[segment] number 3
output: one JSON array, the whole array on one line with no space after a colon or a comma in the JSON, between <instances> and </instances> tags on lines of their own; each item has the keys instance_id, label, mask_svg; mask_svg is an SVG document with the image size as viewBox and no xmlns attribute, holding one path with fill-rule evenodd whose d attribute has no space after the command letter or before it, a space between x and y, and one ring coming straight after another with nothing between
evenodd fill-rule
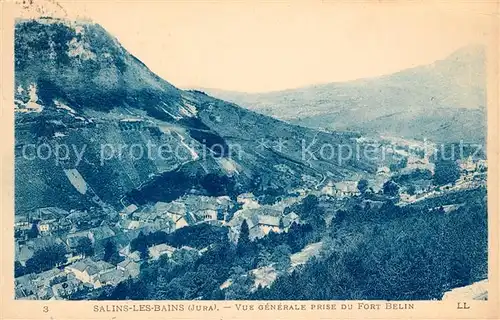
<instances>
[{"instance_id":1,"label":"number 3","mask_svg":"<svg viewBox=\"0 0 500 320\"><path fill-rule=\"evenodd\" d=\"M43 306L43 312L46 313L50 310L49 309L48 306Z\"/></svg>"}]
</instances>

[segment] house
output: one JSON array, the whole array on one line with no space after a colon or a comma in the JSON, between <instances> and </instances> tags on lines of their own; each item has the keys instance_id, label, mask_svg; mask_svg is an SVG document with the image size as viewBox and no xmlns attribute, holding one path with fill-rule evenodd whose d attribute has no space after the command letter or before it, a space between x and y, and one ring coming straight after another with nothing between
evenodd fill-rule
<instances>
[{"instance_id":1,"label":"house","mask_svg":"<svg viewBox=\"0 0 500 320\"><path fill-rule=\"evenodd\" d=\"M69 234L66 237L66 245L71 249L73 249L77 247L80 240L84 238L90 238L89 231L79 231L81 232L77 232Z\"/></svg>"},{"instance_id":2,"label":"house","mask_svg":"<svg viewBox=\"0 0 500 320\"><path fill-rule=\"evenodd\" d=\"M251 228L249 232L249 237L252 241L256 239L262 238L266 236L266 234L263 229L258 227L253 227L255 228Z\"/></svg>"},{"instance_id":3,"label":"house","mask_svg":"<svg viewBox=\"0 0 500 320\"><path fill-rule=\"evenodd\" d=\"M215 198L220 207L228 209L231 207L233 202L229 196L220 196Z\"/></svg>"},{"instance_id":4,"label":"house","mask_svg":"<svg viewBox=\"0 0 500 320\"><path fill-rule=\"evenodd\" d=\"M158 202L153 207L157 214L162 217L167 217L175 221L179 220L180 218L186 214L186 207L184 203L178 202L165 203L163 202Z\"/></svg>"},{"instance_id":5,"label":"house","mask_svg":"<svg viewBox=\"0 0 500 320\"><path fill-rule=\"evenodd\" d=\"M129 215L135 212L138 208L138 206L134 204L131 204L125 208L124 213L128 215Z\"/></svg>"},{"instance_id":6,"label":"house","mask_svg":"<svg viewBox=\"0 0 500 320\"><path fill-rule=\"evenodd\" d=\"M218 210L216 203L200 203L199 207L195 213L195 217L196 216L198 221L204 221L217 220L217 216Z\"/></svg>"},{"instance_id":7,"label":"house","mask_svg":"<svg viewBox=\"0 0 500 320\"><path fill-rule=\"evenodd\" d=\"M130 245L131 241L135 239L141 232L146 235L151 233L153 231L147 226L139 229L129 230L124 230L124 232L118 233L113 238L109 239L114 242L118 251L120 256L127 257L135 255L131 251ZM140 257L137 252L137 261L139 261Z\"/></svg>"},{"instance_id":8,"label":"house","mask_svg":"<svg viewBox=\"0 0 500 320\"><path fill-rule=\"evenodd\" d=\"M66 217L59 219L57 223L58 227L57 230L60 232L66 232L70 231L73 227L73 225L70 220Z\"/></svg>"},{"instance_id":9,"label":"house","mask_svg":"<svg viewBox=\"0 0 500 320\"><path fill-rule=\"evenodd\" d=\"M132 214L132 219L136 221L145 222L152 222L156 219L157 215L155 211L152 211L147 208L142 209L144 210L137 211Z\"/></svg>"},{"instance_id":10,"label":"house","mask_svg":"<svg viewBox=\"0 0 500 320\"><path fill-rule=\"evenodd\" d=\"M168 233L172 231L173 227L174 224L172 220L167 218L161 217L157 219L152 223L145 225L146 226L156 231L160 231L161 230Z\"/></svg>"},{"instance_id":11,"label":"house","mask_svg":"<svg viewBox=\"0 0 500 320\"><path fill-rule=\"evenodd\" d=\"M127 277L131 277L133 278L137 277L140 273L140 263L136 262L131 259L127 258L121 262L117 265L117 269L123 271L126 278Z\"/></svg>"},{"instance_id":12,"label":"house","mask_svg":"<svg viewBox=\"0 0 500 320\"><path fill-rule=\"evenodd\" d=\"M76 262L85 258L85 255L82 253L80 253L72 252L68 258L67 259L66 263L68 263L68 264Z\"/></svg>"},{"instance_id":13,"label":"house","mask_svg":"<svg viewBox=\"0 0 500 320\"><path fill-rule=\"evenodd\" d=\"M50 286L50 282L54 279L56 278L64 275L62 271L58 268L54 268L49 270L48 270L41 273L37 274L34 280L33 281L36 285L40 287L44 286L46 287Z\"/></svg>"},{"instance_id":14,"label":"house","mask_svg":"<svg viewBox=\"0 0 500 320\"><path fill-rule=\"evenodd\" d=\"M205 196L201 196L189 195L182 198L186 206L187 212L191 212L194 213L198 221L204 221L223 220L224 213L227 212L232 205L232 200L227 196L213 197Z\"/></svg>"},{"instance_id":15,"label":"house","mask_svg":"<svg viewBox=\"0 0 500 320\"><path fill-rule=\"evenodd\" d=\"M470 156L465 159L463 159L459 161L459 165L462 170L463 171L468 172L481 171L485 171L487 168L487 161L483 159L475 159L474 160L472 156Z\"/></svg>"},{"instance_id":16,"label":"house","mask_svg":"<svg viewBox=\"0 0 500 320\"><path fill-rule=\"evenodd\" d=\"M38 251L43 249L49 247L57 245L63 245L64 243L61 239L61 238L53 236L43 236L45 237L41 237L33 239L27 242L26 245L35 251Z\"/></svg>"},{"instance_id":17,"label":"house","mask_svg":"<svg viewBox=\"0 0 500 320\"><path fill-rule=\"evenodd\" d=\"M181 217L174 221L175 225L174 231L175 230L176 230L184 227L189 225L185 218L183 217Z\"/></svg>"},{"instance_id":18,"label":"house","mask_svg":"<svg viewBox=\"0 0 500 320\"><path fill-rule=\"evenodd\" d=\"M25 215L15 215L15 221L14 226L16 231L19 230L27 230L31 228L31 225L29 221L28 222L28 217Z\"/></svg>"},{"instance_id":19,"label":"house","mask_svg":"<svg viewBox=\"0 0 500 320\"><path fill-rule=\"evenodd\" d=\"M275 232L279 232L281 231L279 227L280 223L280 217L273 216L267 215L262 215L258 216L257 224L256 225L263 230L264 233L267 234L271 231Z\"/></svg>"},{"instance_id":20,"label":"house","mask_svg":"<svg viewBox=\"0 0 500 320\"><path fill-rule=\"evenodd\" d=\"M386 166L382 166L377 169L377 174L380 175L385 175L390 174L390 168Z\"/></svg>"},{"instance_id":21,"label":"house","mask_svg":"<svg viewBox=\"0 0 500 320\"><path fill-rule=\"evenodd\" d=\"M242 204L242 208L245 209L251 209L261 207L253 194L254 193L244 193L239 195L238 194L237 201L238 203Z\"/></svg>"},{"instance_id":22,"label":"house","mask_svg":"<svg viewBox=\"0 0 500 320\"><path fill-rule=\"evenodd\" d=\"M41 236L47 235L56 230L57 230L57 226L56 219L48 219L44 220L37 220L36 227Z\"/></svg>"},{"instance_id":23,"label":"house","mask_svg":"<svg viewBox=\"0 0 500 320\"><path fill-rule=\"evenodd\" d=\"M277 233L282 231L280 228L280 217L267 215L254 215L252 218L247 220L249 228L249 234L251 239L260 238L266 235L272 231Z\"/></svg>"},{"instance_id":24,"label":"house","mask_svg":"<svg viewBox=\"0 0 500 320\"><path fill-rule=\"evenodd\" d=\"M101 260L97 261L93 261L91 258L86 258L68 266L65 269L66 272L74 274L75 277L82 282L91 284L94 288L98 288L102 286L100 279L100 275L108 271L115 269L115 267L111 264Z\"/></svg>"},{"instance_id":25,"label":"house","mask_svg":"<svg viewBox=\"0 0 500 320\"><path fill-rule=\"evenodd\" d=\"M173 247L166 244L159 244L148 249L150 258L154 260L160 259L159 258L159 257L166 254L169 257L171 257L173 253L176 249Z\"/></svg>"},{"instance_id":26,"label":"house","mask_svg":"<svg viewBox=\"0 0 500 320\"><path fill-rule=\"evenodd\" d=\"M35 300L37 299L35 295L34 297L34 291L30 291L30 290L24 287L20 287L16 286L15 289L15 299L24 300Z\"/></svg>"},{"instance_id":27,"label":"house","mask_svg":"<svg viewBox=\"0 0 500 320\"><path fill-rule=\"evenodd\" d=\"M283 226L287 232L289 228L290 228L293 223L297 223L297 225L300 221L300 217L294 212L290 212L290 213L286 215L282 218Z\"/></svg>"},{"instance_id":28,"label":"house","mask_svg":"<svg viewBox=\"0 0 500 320\"><path fill-rule=\"evenodd\" d=\"M153 210L160 214L166 214L169 210L173 203L159 202L158 202L153 206ZM178 202L178 207L179 207L183 204L179 203Z\"/></svg>"},{"instance_id":29,"label":"house","mask_svg":"<svg viewBox=\"0 0 500 320\"><path fill-rule=\"evenodd\" d=\"M53 229L55 228L54 224L55 220L46 221L48 220L44 221L41 221L37 223L37 228L40 234L42 235L46 235L53 231L54 231Z\"/></svg>"},{"instance_id":30,"label":"house","mask_svg":"<svg viewBox=\"0 0 500 320\"><path fill-rule=\"evenodd\" d=\"M113 269L100 274L99 277L99 282L101 286L117 286L119 283L127 278L122 270L114 269Z\"/></svg>"},{"instance_id":31,"label":"house","mask_svg":"<svg viewBox=\"0 0 500 320\"><path fill-rule=\"evenodd\" d=\"M401 173L408 173L417 169L424 170L428 170L432 172L430 173L434 173L434 169L435 167L434 163L430 163L428 159L426 158L421 158L412 156L408 158L408 160L407 164L405 168L402 168Z\"/></svg>"},{"instance_id":32,"label":"house","mask_svg":"<svg viewBox=\"0 0 500 320\"><path fill-rule=\"evenodd\" d=\"M53 292L51 287L50 286L48 287L43 287L39 288L36 294L38 300L49 300L53 298Z\"/></svg>"},{"instance_id":33,"label":"house","mask_svg":"<svg viewBox=\"0 0 500 320\"><path fill-rule=\"evenodd\" d=\"M102 226L90 229L89 232L89 238L93 244L94 250L94 256L100 259L104 259L105 248L109 241L111 241L115 235L115 233L111 227L106 225L102 225Z\"/></svg>"},{"instance_id":34,"label":"house","mask_svg":"<svg viewBox=\"0 0 500 320\"><path fill-rule=\"evenodd\" d=\"M34 295L37 290L37 288L34 282L32 281L36 278L36 274L28 274L23 276L15 278L14 285L15 283L15 298L17 299L26 298L30 296Z\"/></svg>"},{"instance_id":35,"label":"house","mask_svg":"<svg viewBox=\"0 0 500 320\"><path fill-rule=\"evenodd\" d=\"M139 251L135 251L131 252L125 257L135 262L139 262L143 259L141 259L141 255Z\"/></svg>"},{"instance_id":36,"label":"house","mask_svg":"<svg viewBox=\"0 0 500 320\"><path fill-rule=\"evenodd\" d=\"M189 212L172 222L174 223L173 231L187 226L196 224L197 223L197 219L193 213Z\"/></svg>"},{"instance_id":37,"label":"house","mask_svg":"<svg viewBox=\"0 0 500 320\"><path fill-rule=\"evenodd\" d=\"M193 225L197 223L197 220L195 216L192 212L189 212L183 217L187 224L189 225Z\"/></svg>"},{"instance_id":38,"label":"house","mask_svg":"<svg viewBox=\"0 0 500 320\"><path fill-rule=\"evenodd\" d=\"M119 224L121 228L129 230L134 230L139 228L144 225L141 222L141 221L126 219L122 219Z\"/></svg>"},{"instance_id":39,"label":"house","mask_svg":"<svg viewBox=\"0 0 500 320\"><path fill-rule=\"evenodd\" d=\"M124 232L120 232L122 233L118 233L113 237L108 240L111 241L116 245L116 248L118 251L121 256L128 254L130 249L130 242L135 238L133 234L134 233Z\"/></svg>"},{"instance_id":40,"label":"house","mask_svg":"<svg viewBox=\"0 0 500 320\"><path fill-rule=\"evenodd\" d=\"M116 235L115 234L115 233L109 226L105 225L99 227L93 228L89 230L89 237L93 244L94 243L99 242L103 240L108 239Z\"/></svg>"},{"instance_id":41,"label":"house","mask_svg":"<svg viewBox=\"0 0 500 320\"><path fill-rule=\"evenodd\" d=\"M71 210L69 214L65 217L67 219L73 224L75 225L80 223L86 220L88 220L90 219L90 215L88 212L84 211L75 210Z\"/></svg>"},{"instance_id":42,"label":"house","mask_svg":"<svg viewBox=\"0 0 500 320\"><path fill-rule=\"evenodd\" d=\"M331 181L330 181L321 189L321 193L325 195L331 196L335 195L335 191L333 182Z\"/></svg>"},{"instance_id":43,"label":"house","mask_svg":"<svg viewBox=\"0 0 500 320\"><path fill-rule=\"evenodd\" d=\"M342 181L340 182L334 183L331 190L332 194L330 194L339 197L347 197L356 196L360 195L360 192L357 187L358 183L357 181Z\"/></svg>"},{"instance_id":44,"label":"house","mask_svg":"<svg viewBox=\"0 0 500 320\"><path fill-rule=\"evenodd\" d=\"M44 300L48 300L52 298L53 294L51 288L52 283L56 281L59 277L60 279L64 273L56 267L52 269L38 274L34 274L29 278L31 294L37 297L37 299Z\"/></svg>"},{"instance_id":45,"label":"house","mask_svg":"<svg viewBox=\"0 0 500 320\"><path fill-rule=\"evenodd\" d=\"M151 233L155 232L155 229L151 228L151 226L149 225L144 225L144 226L137 229L131 230L124 230L124 234L125 232L129 238L132 240L136 238L140 233L143 233L145 235L151 234Z\"/></svg>"},{"instance_id":46,"label":"house","mask_svg":"<svg viewBox=\"0 0 500 320\"><path fill-rule=\"evenodd\" d=\"M134 204L129 204L131 205L126 206L123 210L119 212L119 217L123 219L125 219L127 218L138 209L138 206Z\"/></svg>"},{"instance_id":47,"label":"house","mask_svg":"<svg viewBox=\"0 0 500 320\"><path fill-rule=\"evenodd\" d=\"M69 215L69 212L65 210L55 207L47 207L45 208L41 208L37 209L30 215L30 219L32 220L49 221L55 221L60 219Z\"/></svg>"},{"instance_id":48,"label":"house","mask_svg":"<svg viewBox=\"0 0 500 320\"><path fill-rule=\"evenodd\" d=\"M51 288L53 296L54 296L55 300L59 300L66 299L72 295L73 294L79 291L82 286L81 287L81 282L79 281L75 278L71 278L63 282L54 284Z\"/></svg>"},{"instance_id":49,"label":"house","mask_svg":"<svg viewBox=\"0 0 500 320\"><path fill-rule=\"evenodd\" d=\"M59 225L58 221L61 219L66 217L69 213L68 211L55 207L49 207L45 208L36 209L30 216L30 221L37 221L37 228L39 232L43 235L49 234L59 229Z\"/></svg>"}]
</instances>

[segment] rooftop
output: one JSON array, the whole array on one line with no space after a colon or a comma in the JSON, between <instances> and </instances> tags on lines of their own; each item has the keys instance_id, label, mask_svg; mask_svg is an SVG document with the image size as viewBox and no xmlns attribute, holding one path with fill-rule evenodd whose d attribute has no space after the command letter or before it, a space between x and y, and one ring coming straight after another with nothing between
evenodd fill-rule
<instances>
[{"instance_id":1,"label":"rooftop","mask_svg":"<svg viewBox=\"0 0 500 320\"><path fill-rule=\"evenodd\" d=\"M27 243L29 246L36 251L40 250L47 247L59 244L62 244L63 242L60 238L52 236L46 236L42 237L36 238Z\"/></svg>"},{"instance_id":2,"label":"rooftop","mask_svg":"<svg viewBox=\"0 0 500 320\"><path fill-rule=\"evenodd\" d=\"M90 275L98 274L99 273L106 270L114 269L114 266L111 264L101 260L97 261L93 261L93 260L89 258L85 258L85 259L79 261L67 267L70 269L75 269L81 272L85 272L85 271Z\"/></svg>"},{"instance_id":3,"label":"rooftop","mask_svg":"<svg viewBox=\"0 0 500 320\"><path fill-rule=\"evenodd\" d=\"M59 219L60 218L65 217L69 215L69 212L65 210L55 207L47 207L45 208L36 209L32 216L32 218L43 220Z\"/></svg>"},{"instance_id":4,"label":"rooftop","mask_svg":"<svg viewBox=\"0 0 500 320\"><path fill-rule=\"evenodd\" d=\"M174 247L170 246L166 244L158 244L160 245L153 246L149 248L149 252L154 255L155 254L157 255L162 254L168 252L168 253L172 253L177 249Z\"/></svg>"},{"instance_id":5,"label":"rooftop","mask_svg":"<svg viewBox=\"0 0 500 320\"><path fill-rule=\"evenodd\" d=\"M116 285L123 280L125 280L125 275L123 271L114 269L109 271L105 272L99 276L99 280L104 284Z\"/></svg>"},{"instance_id":6,"label":"rooftop","mask_svg":"<svg viewBox=\"0 0 500 320\"><path fill-rule=\"evenodd\" d=\"M103 226L102 226L90 229L91 230L88 231L92 233L95 240L101 240L112 237L116 234L114 232L109 226L105 225Z\"/></svg>"},{"instance_id":7,"label":"rooftop","mask_svg":"<svg viewBox=\"0 0 500 320\"><path fill-rule=\"evenodd\" d=\"M262 225L275 226L279 226L280 218L280 217L273 216L267 215L262 215L258 216L257 224Z\"/></svg>"}]
</instances>

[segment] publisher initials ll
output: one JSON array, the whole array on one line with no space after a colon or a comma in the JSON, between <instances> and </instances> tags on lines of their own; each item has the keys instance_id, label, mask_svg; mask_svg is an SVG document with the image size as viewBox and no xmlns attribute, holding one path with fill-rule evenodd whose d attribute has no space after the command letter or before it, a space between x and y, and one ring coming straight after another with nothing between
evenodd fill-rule
<instances>
[{"instance_id":1,"label":"publisher initials ll","mask_svg":"<svg viewBox=\"0 0 500 320\"><path fill-rule=\"evenodd\" d=\"M466 302L458 302L457 309L470 309L470 305L469 307Z\"/></svg>"}]
</instances>

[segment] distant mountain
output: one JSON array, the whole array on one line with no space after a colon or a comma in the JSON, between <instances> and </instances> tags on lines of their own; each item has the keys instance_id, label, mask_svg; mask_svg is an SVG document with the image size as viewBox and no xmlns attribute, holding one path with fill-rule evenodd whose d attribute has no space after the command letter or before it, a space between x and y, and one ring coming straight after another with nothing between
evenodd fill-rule
<instances>
[{"instance_id":1,"label":"distant mountain","mask_svg":"<svg viewBox=\"0 0 500 320\"><path fill-rule=\"evenodd\" d=\"M369 134L380 134L393 135L419 139L426 138L439 142L449 142L463 140L470 142L484 142L486 133L486 85L485 48L481 46L468 46L457 51L445 59L428 65L413 68L389 75L341 83L332 83L274 92L262 93L243 93L223 91L214 89L198 89L222 99L234 102L249 109L293 123L315 128L325 128L335 130L351 130Z\"/></svg>"},{"instance_id":2,"label":"distant mountain","mask_svg":"<svg viewBox=\"0 0 500 320\"><path fill-rule=\"evenodd\" d=\"M302 185L306 179L310 183L319 183L327 174L333 179L341 179L371 168L371 163L356 158L339 164L335 159L304 159L302 152L302 141L335 145L354 145L353 135L318 131L286 123L248 110L196 91L185 91L178 89L152 72L141 62L129 53L99 25L89 22L79 22L48 18L18 20L15 29L15 120L16 148L15 175L16 211L26 211L43 206L56 206L67 209L109 205L118 208L129 202L169 201L185 193L220 194L243 192L252 188L274 187L287 189ZM138 156L137 152L148 150L148 143L155 148L162 145L167 146L167 155ZM59 161L54 156L55 150L59 150ZM34 156L37 150L43 155ZM281 140L285 146L276 145Z\"/></svg>"}]
</instances>

